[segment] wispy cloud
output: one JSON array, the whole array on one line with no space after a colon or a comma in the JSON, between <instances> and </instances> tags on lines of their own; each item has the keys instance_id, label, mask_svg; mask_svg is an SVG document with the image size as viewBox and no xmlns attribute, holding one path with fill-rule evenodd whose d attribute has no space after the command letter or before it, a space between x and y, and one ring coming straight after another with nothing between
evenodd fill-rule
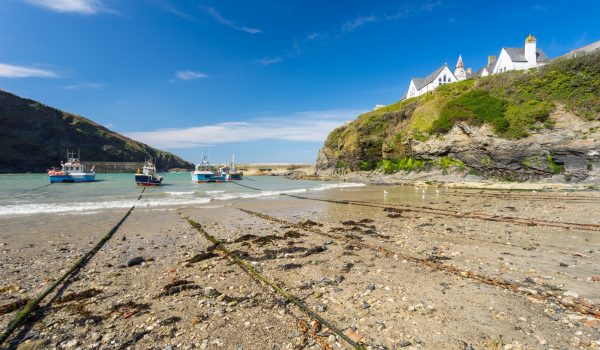
<instances>
[{"instance_id":1,"label":"wispy cloud","mask_svg":"<svg viewBox=\"0 0 600 350\"><path fill-rule=\"evenodd\" d=\"M328 111L312 111L295 113L288 116L258 119L247 122L229 122L185 128L144 131L127 133L127 136L156 147L172 149L177 148L195 148L218 144L267 140L318 142L323 142L330 131L364 111L358 110L332 110Z\"/></svg>"},{"instance_id":2,"label":"wispy cloud","mask_svg":"<svg viewBox=\"0 0 600 350\"><path fill-rule=\"evenodd\" d=\"M344 32L348 32L353 31L356 29L369 23L375 22L379 19L374 15L370 15L368 16L360 16L350 21L348 21L342 24L341 31Z\"/></svg>"},{"instance_id":3,"label":"wispy cloud","mask_svg":"<svg viewBox=\"0 0 600 350\"><path fill-rule=\"evenodd\" d=\"M257 59L254 61L257 63L265 66L282 62L283 61L283 57L279 56L275 57L265 57Z\"/></svg>"},{"instance_id":4,"label":"wispy cloud","mask_svg":"<svg viewBox=\"0 0 600 350\"><path fill-rule=\"evenodd\" d=\"M260 29L239 25L234 22L234 21L227 19L220 14L217 10L212 7L200 7L211 16L218 22L236 30L246 32L251 34L255 34L263 32Z\"/></svg>"},{"instance_id":5,"label":"wispy cloud","mask_svg":"<svg viewBox=\"0 0 600 350\"><path fill-rule=\"evenodd\" d=\"M442 5L442 1L434 1L418 5L408 5L397 11L391 13L386 13L382 12L359 16L344 22L336 29L327 31L317 31L309 33L304 39L298 40L294 40L291 47L282 55L269 56L254 60L255 62L260 63L266 66L271 64L278 63L298 55L305 51L307 47L316 43L322 44L334 39L339 39L348 34L362 27L372 23L390 21L394 21L434 11Z\"/></svg>"},{"instance_id":6,"label":"wispy cloud","mask_svg":"<svg viewBox=\"0 0 600 350\"><path fill-rule=\"evenodd\" d=\"M90 15L102 12L111 12L105 4L103 0L24 0L28 3L57 12L68 13L76 13L86 15Z\"/></svg>"},{"instance_id":7,"label":"wispy cloud","mask_svg":"<svg viewBox=\"0 0 600 350\"><path fill-rule=\"evenodd\" d=\"M27 78L31 77L42 78L56 78L60 76L56 73L49 70L37 68L12 65L0 63L0 77L7 78Z\"/></svg>"},{"instance_id":8,"label":"wispy cloud","mask_svg":"<svg viewBox=\"0 0 600 350\"><path fill-rule=\"evenodd\" d=\"M182 70L180 71L176 71L175 74L175 78L178 80L183 80L185 81L194 80L207 77L207 75L203 73L195 71L189 70Z\"/></svg>"},{"instance_id":9,"label":"wispy cloud","mask_svg":"<svg viewBox=\"0 0 600 350\"><path fill-rule=\"evenodd\" d=\"M89 89L96 90L100 89L104 87L104 85L100 83L86 82L78 82L76 83L63 86L64 89L72 90Z\"/></svg>"}]
</instances>

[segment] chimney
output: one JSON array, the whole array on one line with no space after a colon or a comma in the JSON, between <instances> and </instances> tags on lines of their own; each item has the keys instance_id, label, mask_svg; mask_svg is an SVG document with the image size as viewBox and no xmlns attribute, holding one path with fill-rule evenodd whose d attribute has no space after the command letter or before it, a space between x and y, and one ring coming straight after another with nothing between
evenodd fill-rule
<instances>
[{"instance_id":1,"label":"chimney","mask_svg":"<svg viewBox=\"0 0 600 350\"><path fill-rule=\"evenodd\" d=\"M467 73L468 75L472 75L472 68L470 67L468 68L467 69Z\"/></svg>"},{"instance_id":2,"label":"chimney","mask_svg":"<svg viewBox=\"0 0 600 350\"><path fill-rule=\"evenodd\" d=\"M492 64L496 61L496 56L491 55L489 56L488 57L488 64L487 64L488 66Z\"/></svg>"},{"instance_id":3,"label":"chimney","mask_svg":"<svg viewBox=\"0 0 600 350\"><path fill-rule=\"evenodd\" d=\"M526 57L528 67L533 67L537 66L536 41L536 37L530 34L529 34L525 41L525 59Z\"/></svg>"}]
</instances>

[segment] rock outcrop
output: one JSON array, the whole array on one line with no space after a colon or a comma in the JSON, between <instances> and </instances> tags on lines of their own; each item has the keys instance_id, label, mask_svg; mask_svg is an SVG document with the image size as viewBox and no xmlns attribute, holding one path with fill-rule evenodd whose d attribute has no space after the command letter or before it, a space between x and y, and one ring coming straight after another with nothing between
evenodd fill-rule
<instances>
[{"instance_id":1,"label":"rock outcrop","mask_svg":"<svg viewBox=\"0 0 600 350\"><path fill-rule=\"evenodd\" d=\"M0 90L0 172L43 172L52 166L56 166L65 158L67 148L81 151L82 161L142 162L146 159L156 159L158 168L164 170L175 168L191 169L194 165L177 156L154 148L121 135L86 118L59 110L42 104L36 101L19 97L10 93Z\"/></svg>"},{"instance_id":2,"label":"rock outcrop","mask_svg":"<svg viewBox=\"0 0 600 350\"><path fill-rule=\"evenodd\" d=\"M393 104L361 115L355 120L332 131L318 154L316 169L318 175L341 175L358 172L394 174L395 180L401 177L426 179L428 173L437 177L439 173L516 181L539 181L600 182L600 52L569 59L559 59L537 70L512 72L440 86L433 92Z\"/></svg>"}]
</instances>

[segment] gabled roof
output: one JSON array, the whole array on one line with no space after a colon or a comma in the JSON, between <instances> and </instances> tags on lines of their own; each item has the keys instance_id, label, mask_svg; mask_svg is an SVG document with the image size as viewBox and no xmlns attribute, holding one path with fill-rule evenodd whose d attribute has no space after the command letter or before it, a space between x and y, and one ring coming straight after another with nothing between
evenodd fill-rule
<instances>
[{"instance_id":1,"label":"gabled roof","mask_svg":"<svg viewBox=\"0 0 600 350\"><path fill-rule=\"evenodd\" d=\"M447 64L444 64L432 73L426 77L424 78L413 78L412 80L414 83L417 90L419 90L431 83L435 78L438 75L447 67Z\"/></svg>"},{"instance_id":2,"label":"gabled roof","mask_svg":"<svg viewBox=\"0 0 600 350\"><path fill-rule=\"evenodd\" d=\"M512 62L527 62L527 59L525 57L525 49L523 48L503 48L507 53ZM536 52L537 62L548 62L549 60L545 53L540 49L536 47Z\"/></svg>"}]
</instances>

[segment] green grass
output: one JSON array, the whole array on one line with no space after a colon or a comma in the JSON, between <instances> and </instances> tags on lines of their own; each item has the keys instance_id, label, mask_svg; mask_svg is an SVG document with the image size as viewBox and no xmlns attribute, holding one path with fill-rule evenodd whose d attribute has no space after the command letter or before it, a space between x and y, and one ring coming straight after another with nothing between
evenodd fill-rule
<instances>
[{"instance_id":1,"label":"green grass","mask_svg":"<svg viewBox=\"0 0 600 350\"><path fill-rule=\"evenodd\" d=\"M493 97L485 91L471 90L447 102L440 112L440 117L432 124L431 133L447 133L457 122L462 121L475 125L480 125L485 123L490 124L494 127L495 131L500 134L506 132L510 124L505 117L506 103L504 100Z\"/></svg>"},{"instance_id":2,"label":"green grass","mask_svg":"<svg viewBox=\"0 0 600 350\"><path fill-rule=\"evenodd\" d=\"M556 163L553 158L552 155L547 155L546 159L548 168L555 176L564 172L564 166L565 165Z\"/></svg>"},{"instance_id":3,"label":"green grass","mask_svg":"<svg viewBox=\"0 0 600 350\"><path fill-rule=\"evenodd\" d=\"M388 174L395 173L401 171L411 172L414 171L419 171L425 168L426 164L426 161L421 159L417 159L410 157L406 157L398 160L385 159L378 163L378 168L382 169L384 173Z\"/></svg>"}]
</instances>

